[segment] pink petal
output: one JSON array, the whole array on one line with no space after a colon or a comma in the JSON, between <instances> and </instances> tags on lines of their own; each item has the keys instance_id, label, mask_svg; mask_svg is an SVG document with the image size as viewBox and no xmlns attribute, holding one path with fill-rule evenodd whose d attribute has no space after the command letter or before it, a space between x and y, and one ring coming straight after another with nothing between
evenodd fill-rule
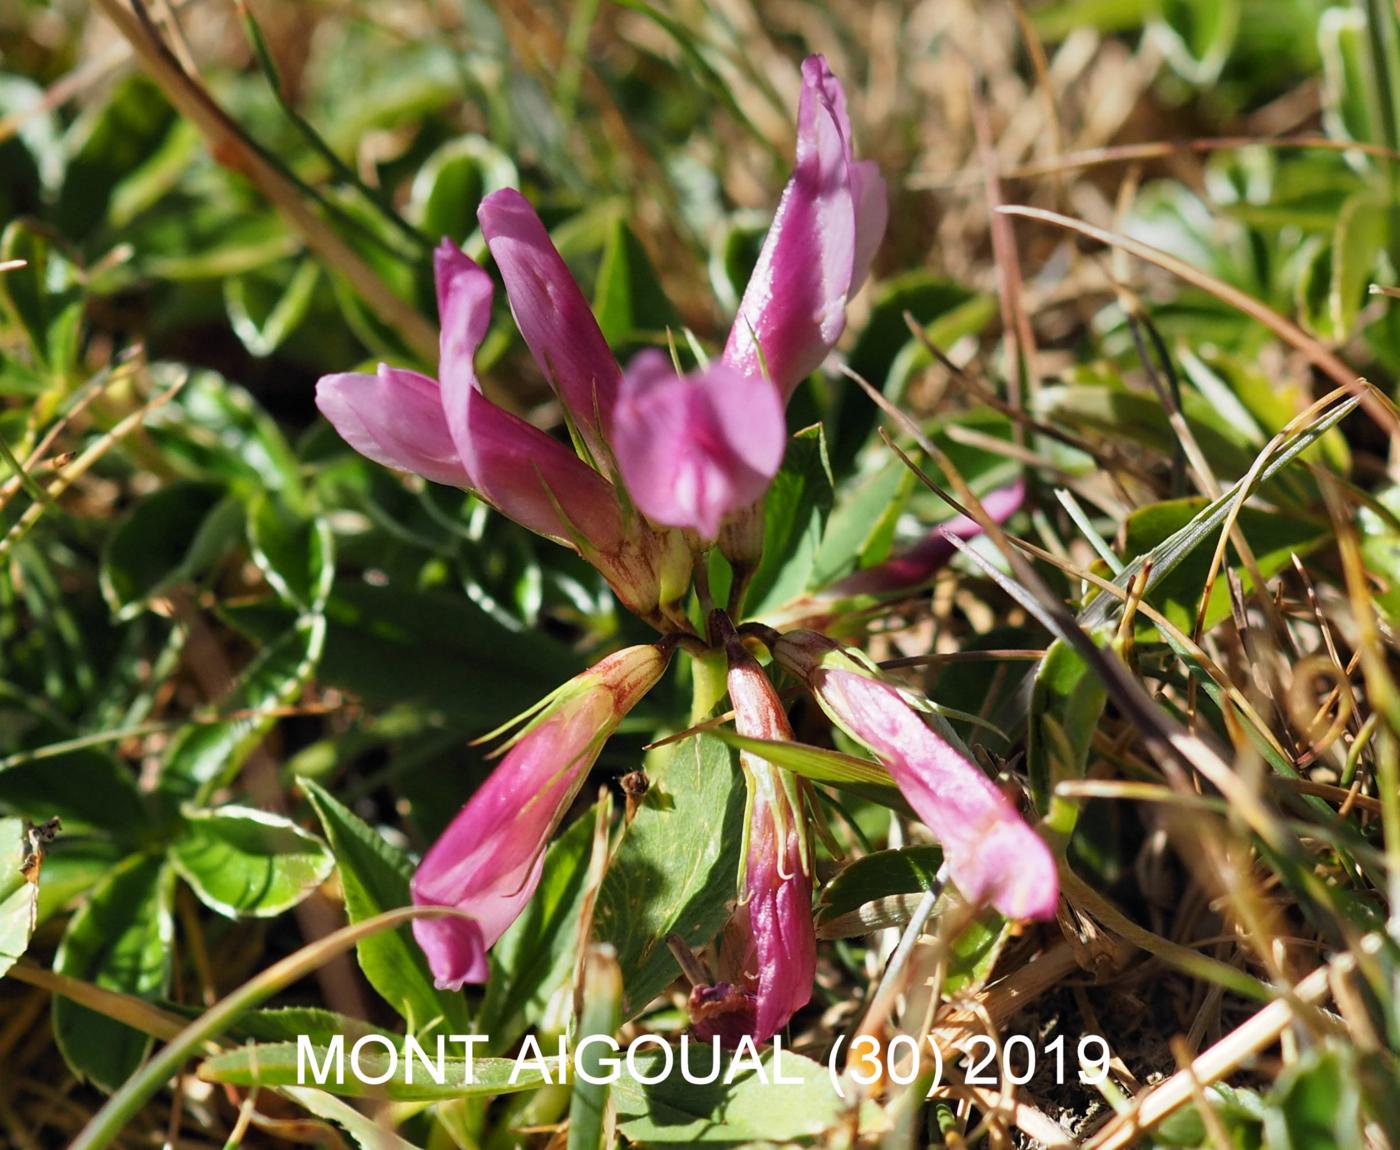
<instances>
[{"instance_id":1,"label":"pink petal","mask_svg":"<svg viewBox=\"0 0 1400 1150\"><path fill-rule=\"evenodd\" d=\"M494 289L490 276L448 239L444 239L434 253L434 268L441 330L439 378L445 382L461 375L475 379L473 359L489 327Z\"/></svg>"},{"instance_id":2,"label":"pink petal","mask_svg":"<svg viewBox=\"0 0 1400 1150\"><path fill-rule=\"evenodd\" d=\"M851 164L851 178L855 224L853 268L848 297L854 296L867 279L872 261L886 230L889 210L886 184L876 164L870 160Z\"/></svg>"},{"instance_id":3,"label":"pink petal","mask_svg":"<svg viewBox=\"0 0 1400 1150\"><path fill-rule=\"evenodd\" d=\"M1027 825L996 785L975 765L929 727L891 684L849 671L821 668L813 676L814 692L836 720L885 763L905 797L942 845L951 873L960 891L973 902L989 902L1009 918L1052 918L1059 892L1055 859L1043 840Z\"/></svg>"},{"instance_id":4,"label":"pink petal","mask_svg":"<svg viewBox=\"0 0 1400 1150\"><path fill-rule=\"evenodd\" d=\"M617 396L621 372L584 297L533 208L517 190L504 188L484 199L477 216L505 283L510 305L523 338L600 465L607 466L606 432Z\"/></svg>"},{"instance_id":5,"label":"pink petal","mask_svg":"<svg viewBox=\"0 0 1400 1150\"><path fill-rule=\"evenodd\" d=\"M812 882L803 848L806 812L783 785L783 772L750 752L740 752L752 794L748 848L745 866L745 893L723 935L719 953L723 983L691 992L691 1024L701 1038L716 1036L732 1047L744 1034L761 1043L770 1039L810 1000L815 975L816 945L812 914ZM792 739L792 733L779 697L758 662L736 642L729 647L728 687L738 733L754 738Z\"/></svg>"},{"instance_id":6,"label":"pink petal","mask_svg":"<svg viewBox=\"0 0 1400 1150\"><path fill-rule=\"evenodd\" d=\"M642 645L616 653L574 679L536 725L527 730L423 858L411 882L414 905L453 906L470 913L471 918L417 919L412 927L440 989L459 989L463 984L484 982L488 971L486 953L524 909L538 886L546 843L577 792L607 738L627 711L652 687L665 669L666 659L656 647Z\"/></svg>"},{"instance_id":7,"label":"pink petal","mask_svg":"<svg viewBox=\"0 0 1400 1150\"><path fill-rule=\"evenodd\" d=\"M981 535L981 526L968 516L959 515L933 529L924 538L881 563L843 578L822 591L822 597L828 599L864 594L882 594L920 586L945 566L956 550L949 538L970 539ZM1002 524L1024 503L1025 486L1021 479L1012 484L991 492L983 501L983 507L995 522Z\"/></svg>"},{"instance_id":8,"label":"pink petal","mask_svg":"<svg viewBox=\"0 0 1400 1150\"><path fill-rule=\"evenodd\" d=\"M856 240L849 137L843 90L820 56L803 61L803 87L799 103L797 153L794 172L783 193L775 217L742 300L724 352L724 361L751 378L759 378L764 368L785 399L821 363L844 329L846 300L852 285Z\"/></svg>"},{"instance_id":9,"label":"pink petal","mask_svg":"<svg viewBox=\"0 0 1400 1150\"><path fill-rule=\"evenodd\" d=\"M620 510L610 485L566 447L548 434L490 402L481 391L473 360L489 326L493 287L488 274L446 240L435 255L439 305L442 318L441 395L448 429L476 490L511 519L540 534L567 542L580 537L599 549L613 549L619 544L622 530Z\"/></svg>"},{"instance_id":10,"label":"pink petal","mask_svg":"<svg viewBox=\"0 0 1400 1150\"><path fill-rule=\"evenodd\" d=\"M974 764L926 723L895 686L862 669L838 644L817 632L798 630L783 634L772 646L773 657L804 682L833 723L870 749L886 765L906 799L942 844L945 860L960 891L973 902L989 902L1009 918L1052 919L1058 898L1058 873L1053 853L988 777Z\"/></svg>"},{"instance_id":11,"label":"pink petal","mask_svg":"<svg viewBox=\"0 0 1400 1150\"><path fill-rule=\"evenodd\" d=\"M725 516L761 497L781 464L787 436L783 408L777 393L760 379L746 377L719 363L702 372L679 377L665 354L653 349L638 354L625 375L614 421L613 447L628 493L639 508L655 523L693 529L706 539L714 539Z\"/></svg>"},{"instance_id":12,"label":"pink petal","mask_svg":"<svg viewBox=\"0 0 1400 1150\"><path fill-rule=\"evenodd\" d=\"M816 944L812 913L812 881L804 870L793 820L802 817L801 811L789 811L785 842L768 808L756 809L751 823L749 863L746 874L747 913L757 974L754 1041L766 1041L788 1024L792 1016L810 1001L816 970Z\"/></svg>"},{"instance_id":13,"label":"pink petal","mask_svg":"<svg viewBox=\"0 0 1400 1150\"><path fill-rule=\"evenodd\" d=\"M456 449L445 418L437 383L417 373L381 366L377 375L346 373L324 376L317 382L316 401L319 410L354 449L371 460L394 469L418 474L432 481L460 487L471 486L469 474Z\"/></svg>"}]
</instances>

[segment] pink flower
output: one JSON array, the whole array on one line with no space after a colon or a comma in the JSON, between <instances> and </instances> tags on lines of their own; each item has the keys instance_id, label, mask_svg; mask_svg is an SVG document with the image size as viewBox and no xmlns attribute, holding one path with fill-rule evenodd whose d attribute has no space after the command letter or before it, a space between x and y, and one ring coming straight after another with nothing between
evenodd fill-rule
<instances>
[{"instance_id":1,"label":"pink flower","mask_svg":"<svg viewBox=\"0 0 1400 1150\"><path fill-rule=\"evenodd\" d=\"M885 185L874 164L853 162L850 125L843 88L820 55L813 55L802 64L803 85L798 110L796 163L740 306L724 352L725 361L753 379L765 373L786 400L799 383L818 366L843 333L847 300L863 283L887 223L888 205Z\"/></svg>"},{"instance_id":2,"label":"pink flower","mask_svg":"<svg viewBox=\"0 0 1400 1150\"><path fill-rule=\"evenodd\" d=\"M481 228L504 280L511 309L524 340L601 470L609 470L610 452L607 433L622 374L588 304L533 208L516 189L503 189L485 198L477 214Z\"/></svg>"},{"instance_id":3,"label":"pink flower","mask_svg":"<svg viewBox=\"0 0 1400 1150\"><path fill-rule=\"evenodd\" d=\"M472 916L414 921L413 929L440 989L459 989L464 984L485 982L488 971L486 953L524 909L539 883L545 848L605 743L622 718L657 682L668 663L668 654L657 646L643 645L618 651L565 684L515 739L506 756L426 854L411 881L414 905L456 906Z\"/></svg>"},{"instance_id":4,"label":"pink flower","mask_svg":"<svg viewBox=\"0 0 1400 1150\"><path fill-rule=\"evenodd\" d=\"M698 1036L708 1041L716 1035L730 1047L746 1034L758 1042L770 1040L811 997L816 961L816 945L812 914L812 871L801 780L748 752L740 752L750 796L750 815L743 896L723 934L719 950L722 982L693 988L690 1003L691 1023ZM729 694L735 710L735 729L746 736L773 740L793 738L783 708L764 671L736 640L729 643Z\"/></svg>"},{"instance_id":5,"label":"pink flower","mask_svg":"<svg viewBox=\"0 0 1400 1150\"><path fill-rule=\"evenodd\" d=\"M677 532L657 530L625 511L611 482L564 444L486 399L475 371L474 358L489 325L493 288L489 275L446 240L434 255L442 332L438 381L412 372L381 366L377 375L346 373L323 377L317 384L317 405L352 447L378 463L469 489L530 530L574 548L601 571L629 610L667 629L666 610L688 589L691 553ZM578 291L551 246L556 268L536 252L521 253L521 241L505 242L502 259L513 268L508 280L523 276L530 286L545 271L563 278L552 283L561 297ZM586 346L597 327L585 308L561 308L541 356L553 356L555 345ZM529 232L520 222L521 208L513 207L511 235ZM524 308L538 340L538 307ZM583 355L576 352L569 361L574 380ZM515 260L524 261L525 271L516 273Z\"/></svg>"},{"instance_id":6,"label":"pink flower","mask_svg":"<svg viewBox=\"0 0 1400 1150\"><path fill-rule=\"evenodd\" d=\"M637 355L624 375L616 423L615 450L635 504L653 521L692 528L705 540L714 540L726 514L761 497L780 465L787 440L782 406L776 391L719 362L702 371L679 377L665 354L652 348Z\"/></svg>"},{"instance_id":7,"label":"pink flower","mask_svg":"<svg viewBox=\"0 0 1400 1150\"><path fill-rule=\"evenodd\" d=\"M933 529L922 539L875 566L856 572L823 589L819 595L825 600L865 594L883 594L919 587L945 566L956 550L951 538L966 540L978 537L983 530L977 521L965 515L959 515ZM983 507L995 522L1002 524L1023 505L1025 494L1025 482L1018 479L1015 483L991 492L983 501Z\"/></svg>"},{"instance_id":8,"label":"pink flower","mask_svg":"<svg viewBox=\"0 0 1400 1150\"><path fill-rule=\"evenodd\" d=\"M862 285L885 227L888 209L884 183L872 163L854 163L844 93L821 56L811 56L802 64L803 86L799 101L796 161L719 362L699 372L680 377L660 355L637 359L624 377L615 418L617 461L634 500L654 522L695 530L706 542L716 539L722 520L759 499L781 464L786 435L783 407L800 381L818 367L844 331L846 302Z\"/></svg>"},{"instance_id":9,"label":"pink flower","mask_svg":"<svg viewBox=\"0 0 1400 1150\"><path fill-rule=\"evenodd\" d=\"M965 897L976 903L989 903L1009 918L1048 919L1054 916L1059 893L1055 856L989 778L910 706L903 692L845 653L837 643L815 632L798 630L782 635L772 646L774 658L804 682L828 717L848 735L867 747L885 764L906 799L941 843L953 880Z\"/></svg>"}]
</instances>

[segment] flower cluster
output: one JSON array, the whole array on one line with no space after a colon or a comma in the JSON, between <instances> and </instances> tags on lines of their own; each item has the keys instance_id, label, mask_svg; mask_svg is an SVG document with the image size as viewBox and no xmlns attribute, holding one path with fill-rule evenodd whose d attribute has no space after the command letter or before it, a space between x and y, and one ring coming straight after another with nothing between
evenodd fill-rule
<instances>
[{"instance_id":1,"label":"flower cluster","mask_svg":"<svg viewBox=\"0 0 1400 1150\"><path fill-rule=\"evenodd\" d=\"M737 730L754 739L794 738L778 694L749 646L761 641L839 728L878 758L943 847L950 875L964 896L1016 918L1052 917L1058 896L1055 861L1046 845L919 699L817 632L736 628L724 611L712 613L702 638L688 616L693 570L717 546L741 582L760 557L763 497L782 462L787 436L784 407L798 384L820 366L843 332L847 302L863 283L886 224L887 196L875 166L854 159L843 90L821 56L803 62L795 165L722 353L687 375L661 350L642 351L624 370L615 359L578 287L528 201L511 189L482 202L478 217L518 328L563 408L572 448L486 398L473 363L489 324L494 286L488 273L446 240L434 260L442 334L437 379L392 367L324 377L316 390L320 409L353 448L381 464L472 491L518 523L579 552L606 578L622 604L662 633L660 642L617 651L563 686L536 708L496 769L422 860L412 887L415 903L459 907L467 916L418 921L414 930L441 988L485 981L488 950L527 904L539 882L544 849L607 739L630 709L659 681L677 645L723 651ZM718 978L693 987L692 1026L704 1037L768 1039L808 1001L817 964L811 898L816 877L808 837L809 785L788 771L747 750L739 756L749 793L747 841L732 919L717 948ZM957 521L890 562L831 590L835 594L880 593L926 580L952 553L949 535L970 536L976 525ZM996 494L993 516L1004 519L1021 504L1020 486Z\"/></svg>"}]
</instances>

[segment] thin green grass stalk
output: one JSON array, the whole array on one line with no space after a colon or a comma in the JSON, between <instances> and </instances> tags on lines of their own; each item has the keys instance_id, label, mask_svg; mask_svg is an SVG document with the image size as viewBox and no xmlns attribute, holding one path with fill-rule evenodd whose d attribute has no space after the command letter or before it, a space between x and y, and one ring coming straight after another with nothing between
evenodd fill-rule
<instances>
[{"instance_id":1,"label":"thin green grass stalk","mask_svg":"<svg viewBox=\"0 0 1400 1150\"><path fill-rule=\"evenodd\" d=\"M452 907L401 907L345 927L277 962L230 994L182 1030L117 1091L90 1120L71 1145L70 1150L105 1150L120 1134L123 1129L202 1044L221 1035L243 1015L280 990L355 946L359 941L385 930L394 929L420 918L468 916Z\"/></svg>"}]
</instances>

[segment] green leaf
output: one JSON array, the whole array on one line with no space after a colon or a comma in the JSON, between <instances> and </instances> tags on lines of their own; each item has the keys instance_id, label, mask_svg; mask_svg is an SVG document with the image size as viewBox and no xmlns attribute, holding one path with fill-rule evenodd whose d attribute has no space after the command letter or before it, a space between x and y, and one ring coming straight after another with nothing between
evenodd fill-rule
<instances>
[{"instance_id":1,"label":"green leaf","mask_svg":"<svg viewBox=\"0 0 1400 1150\"><path fill-rule=\"evenodd\" d=\"M766 1145L812 1139L850 1121L849 1106L835 1091L825 1066L790 1051L769 1049L760 1053L760 1069L747 1054L720 1053L721 1068L716 1068L713 1047L691 1042L686 1057L690 1077L697 1081L716 1076L709 1085L697 1085L683 1077L679 1050L672 1049L672 1072L659 1083L644 1085L625 1072L614 1086L619 1130L630 1141L644 1145L723 1143L754 1143ZM661 1053L636 1057L643 1078L660 1075L664 1062Z\"/></svg>"},{"instance_id":2,"label":"green leaf","mask_svg":"<svg viewBox=\"0 0 1400 1150\"><path fill-rule=\"evenodd\" d=\"M320 820L336 859L350 923L359 922L387 910L412 904L410 882L414 867L405 855L315 783L303 778L299 783L306 792ZM467 1015L461 995L438 992L424 955L407 927L375 934L357 944L357 957L368 981L418 1034L445 1020L451 1033L467 1033Z\"/></svg>"},{"instance_id":3,"label":"green leaf","mask_svg":"<svg viewBox=\"0 0 1400 1150\"><path fill-rule=\"evenodd\" d=\"M1159 9L1152 27L1168 61L1177 72L1192 83L1205 85L1214 82L1228 59L1240 26L1242 0L1157 0Z\"/></svg>"},{"instance_id":4,"label":"green leaf","mask_svg":"<svg viewBox=\"0 0 1400 1150\"><path fill-rule=\"evenodd\" d=\"M874 473L839 488L836 504L830 515L814 565L811 582L817 587L827 586L857 567L879 563L888 557L894 536L895 523L904 510L917 479L902 461L894 458Z\"/></svg>"},{"instance_id":5,"label":"green leaf","mask_svg":"<svg viewBox=\"0 0 1400 1150\"><path fill-rule=\"evenodd\" d=\"M148 998L164 994L169 986L173 938L172 905L173 873L161 858L135 855L109 874L69 922L53 964L56 972L118 992ZM118 1088L135 1072L152 1046L150 1037L62 997L54 997L53 1028L60 1051L75 1074L109 1092Z\"/></svg>"},{"instance_id":6,"label":"green leaf","mask_svg":"<svg viewBox=\"0 0 1400 1150\"><path fill-rule=\"evenodd\" d=\"M413 182L407 216L418 223L420 230L430 238L447 237L460 245L479 232L475 211L485 196L502 188L519 186L518 173L512 160L482 136L468 135L454 138L437 149L420 168Z\"/></svg>"},{"instance_id":7,"label":"green leaf","mask_svg":"<svg viewBox=\"0 0 1400 1150\"><path fill-rule=\"evenodd\" d=\"M1212 1110L1230 1136L1230 1145L1245 1150L1256 1150L1261 1144L1261 1121L1264 1110L1264 1101L1253 1090L1233 1088L1225 1084L1214 1084L1203 1089L1205 1096ZM1196 1106L1189 1106L1170 1115L1154 1131L1153 1141L1156 1145L1193 1150L1211 1145L1210 1135Z\"/></svg>"},{"instance_id":8,"label":"green leaf","mask_svg":"<svg viewBox=\"0 0 1400 1150\"><path fill-rule=\"evenodd\" d=\"M1331 6L1320 15L1317 32L1322 65L1325 118L1329 134L1340 138L1393 146L1387 128L1391 113L1383 106L1386 95L1395 98L1395 92L1387 93L1377 72L1366 7ZM1388 74L1384 79L1393 84L1396 78L1395 57L1395 38L1392 29L1382 29L1381 34ZM1357 170L1370 169L1374 161L1359 154L1347 156Z\"/></svg>"},{"instance_id":9,"label":"green leaf","mask_svg":"<svg viewBox=\"0 0 1400 1150\"><path fill-rule=\"evenodd\" d=\"M73 738L73 729L59 726L45 713L5 706L0 712L6 722L24 733L24 749L11 756L12 765L0 765L0 810L41 823L52 817L60 817L68 829L96 828L134 844L149 833L151 821L147 806L129 767L104 751L94 748L83 748L25 760L22 754Z\"/></svg>"},{"instance_id":10,"label":"green leaf","mask_svg":"<svg viewBox=\"0 0 1400 1150\"><path fill-rule=\"evenodd\" d=\"M707 944L727 918L729 901L735 897L745 798L733 753L719 740L703 733L682 743L651 774L653 783L617 848L599 892L594 928L595 939L613 943L623 975L625 1016L635 1016L680 973L664 939L676 931L693 949Z\"/></svg>"},{"instance_id":11,"label":"green leaf","mask_svg":"<svg viewBox=\"0 0 1400 1150\"><path fill-rule=\"evenodd\" d=\"M830 938L859 936L894 922L887 912L906 913L923 893L936 888L938 871L942 864L942 851L935 846L916 846L894 850L877 851L859 858L845 867L823 887L814 909L819 937Z\"/></svg>"},{"instance_id":12,"label":"green leaf","mask_svg":"<svg viewBox=\"0 0 1400 1150\"><path fill-rule=\"evenodd\" d=\"M871 314L850 354L850 369L882 390L891 401L900 402L909 383L930 366L933 357L911 333L904 317L906 312L922 327L927 340L944 352L961 338L980 332L997 313L996 298L925 270L903 273L874 286ZM829 421L833 471L843 475L849 472L872 434L879 412L858 387L848 382L841 387L835 418Z\"/></svg>"},{"instance_id":13,"label":"green leaf","mask_svg":"<svg viewBox=\"0 0 1400 1150\"><path fill-rule=\"evenodd\" d=\"M364 1046L356 1058L352 1053L355 1043L347 1039L333 1048L315 1045L299 1064L298 1043L256 1045L233 1050L205 1060L197 1070L202 1080L242 1086L295 1086L303 1083L337 1096L386 1098L391 1101L437 1101L476 1096L491 1096L533 1089L542 1084L543 1076L535 1070L522 1067L514 1082L509 1081L516 1070L516 1059L476 1057L471 1060L471 1082L467 1080L467 1062L443 1055L443 1084L436 1084L414 1051L412 1084L407 1082L406 1059L401 1048L391 1055L378 1039ZM422 1045L436 1071L437 1043L423 1040ZM383 1075L392 1068L393 1076L379 1085L361 1080ZM444 1051L460 1050L462 1046L444 1043ZM325 1083L316 1078L321 1070L327 1070Z\"/></svg>"},{"instance_id":14,"label":"green leaf","mask_svg":"<svg viewBox=\"0 0 1400 1150\"><path fill-rule=\"evenodd\" d=\"M476 604L459 595L394 586L381 587L342 581L326 603L327 636L324 655L318 673L320 680L354 694L375 705L415 704L436 710L458 727L488 729L552 690L561 679L583 668L578 653L541 632L510 631ZM231 613L235 623L264 641L282 633L290 619L284 610L262 608Z\"/></svg>"},{"instance_id":15,"label":"green leaf","mask_svg":"<svg viewBox=\"0 0 1400 1150\"><path fill-rule=\"evenodd\" d=\"M277 915L299 903L328 877L335 863L326 845L285 818L252 808L226 806L211 810L186 809L180 836L171 848L171 862L204 903L217 912L233 919L240 916L268 917Z\"/></svg>"},{"instance_id":16,"label":"green leaf","mask_svg":"<svg viewBox=\"0 0 1400 1150\"><path fill-rule=\"evenodd\" d=\"M1367 572L1378 577L1378 586L1372 588L1372 600L1392 623L1400 621L1400 527L1372 507L1362 507L1358 513L1356 522L1360 537L1362 555ZM1391 485L1376 495L1378 504L1400 519L1400 487Z\"/></svg>"},{"instance_id":17,"label":"green leaf","mask_svg":"<svg viewBox=\"0 0 1400 1150\"><path fill-rule=\"evenodd\" d=\"M301 262L286 282L256 271L240 276L230 276L223 279L224 303L231 327L250 354L261 359L272 355L306 319L320 279L320 266L313 260L308 259Z\"/></svg>"},{"instance_id":18,"label":"green leaf","mask_svg":"<svg viewBox=\"0 0 1400 1150\"><path fill-rule=\"evenodd\" d=\"M1147 555L1134 555L1112 582L1120 588L1131 587L1146 562L1152 564L1145 581L1148 592L1161 583L1189 555L1203 542L1219 531L1239 494L1233 487L1196 513L1190 522L1156 546ZM1274 455L1258 474L1256 486L1271 479L1358 406L1356 399L1349 399L1339 404L1305 431L1296 436ZM1099 596L1081 612L1078 621L1084 628L1095 629L1116 618L1122 609L1122 602L1115 596L1104 594Z\"/></svg>"},{"instance_id":19,"label":"green leaf","mask_svg":"<svg viewBox=\"0 0 1400 1150\"><path fill-rule=\"evenodd\" d=\"M300 464L276 423L246 390L210 370L197 369L175 399L150 413L142 426L160 449L163 459L192 477L236 483L250 494L266 490L281 492L294 499L300 489ZM166 363L152 365L153 386L168 387L188 369Z\"/></svg>"},{"instance_id":20,"label":"green leaf","mask_svg":"<svg viewBox=\"0 0 1400 1150\"><path fill-rule=\"evenodd\" d=\"M306 1087L282 1086L277 1091L296 1102L312 1114L340 1125L362 1150L419 1150L415 1146L391 1131L379 1119L365 1114L327 1092Z\"/></svg>"},{"instance_id":21,"label":"green leaf","mask_svg":"<svg viewBox=\"0 0 1400 1150\"><path fill-rule=\"evenodd\" d=\"M1329 534L1324 527L1309 521L1245 506L1236 520L1256 559L1261 574L1267 578L1290 564L1292 555L1305 556L1323 543ZM1173 569L1144 597L1176 626L1190 635L1194 625L1217 537L1203 535L1196 547L1180 555ZM1132 512L1125 524L1125 555L1135 558L1152 552L1187 529L1207 507L1205 498L1189 498L1151 504ZM1228 586L1223 569L1215 581L1205 615L1206 631L1230 614ZM1253 576L1234 555L1232 546L1225 564L1237 573L1247 594L1253 587ZM1140 642L1153 641L1158 631L1150 622L1139 616L1136 631Z\"/></svg>"},{"instance_id":22,"label":"green leaf","mask_svg":"<svg viewBox=\"0 0 1400 1150\"><path fill-rule=\"evenodd\" d=\"M0 818L0 977L4 976L17 959L24 954L36 925L39 888L37 873L31 877L24 872L23 865L30 853L24 820L13 818Z\"/></svg>"},{"instance_id":23,"label":"green leaf","mask_svg":"<svg viewBox=\"0 0 1400 1150\"><path fill-rule=\"evenodd\" d=\"M240 525L242 510L236 501L227 499L223 488L211 483L176 482L146 497L123 517L109 536L104 548L100 573L102 592L118 621L125 621L141 613L152 598L207 571L226 552Z\"/></svg>"},{"instance_id":24,"label":"green leaf","mask_svg":"<svg viewBox=\"0 0 1400 1150\"><path fill-rule=\"evenodd\" d=\"M1106 688L1073 647L1056 638L1040 662L1033 684L1027 728L1027 768L1035 808L1046 817L1049 828L1065 836L1072 834L1077 817L1077 805L1053 794L1059 780L1083 778L1093 735L1098 726L1107 699Z\"/></svg>"},{"instance_id":25,"label":"green leaf","mask_svg":"<svg viewBox=\"0 0 1400 1150\"><path fill-rule=\"evenodd\" d=\"M1118 442L1126 440L1143 445L1169 457L1176 445L1176 436L1156 396L1127 389L1116 375L1084 368L1075 377L1086 382L1045 388L1037 396L1038 412L1050 422L1085 428ZM1193 390L1182 391L1182 415L1207 460L1219 475L1238 475L1246 472L1253 459L1255 446L1249 429L1233 424Z\"/></svg>"},{"instance_id":26,"label":"green leaf","mask_svg":"<svg viewBox=\"0 0 1400 1150\"><path fill-rule=\"evenodd\" d=\"M644 249L620 214L609 226L594 291L593 310L604 336L613 347L637 341L656 340L679 322Z\"/></svg>"},{"instance_id":27,"label":"green leaf","mask_svg":"<svg viewBox=\"0 0 1400 1150\"><path fill-rule=\"evenodd\" d=\"M284 636L260 653L241 675L233 690L220 702L220 712L231 717L186 724L172 739L164 760L159 785L163 794L200 801L229 781L278 720L277 711L294 701L315 667L324 642L325 624L321 616L301 618Z\"/></svg>"},{"instance_id":28,"label":"green leaf","mask_svg":"<svg viewBox=\"0 0 1400 1150\"><path fill-rule=\"evenodd\" d=\"M300 611L316 613L323 610L334 579L334 539L327 521L320 515L305 520L274 497L263 495L256 498L249 512L247 524L250 552L254 562L275 592L289 605Z\"/></svg>"},{"instance_id":29,"label":"green leaf","mask_svg":"<svg viewBox=\"0 0 1400 1150\"><path fill-rule=\"evenodd\" d=\"M112 197L125 178L156 153L178 118L155 83L139 72L123 77L105 99L95 103L69 130L65 143L69 151L67 169L55 210L55 223L65 235L80 239L102 222Z\"/></svg>"},{"instance_id":30,"label":"green leaf","mask_svg":"<svg viewBox=\"0 0 1400 1150\"><path fill-rule=\"evenodd\" d=\"M1334 1147L1338 1150L1365 1144L1354 1049L1330 1042L1326 1048L1312 1047L1280 1075L1267 1098L1263 1117L1267 1144L1271 1150L1320 1150Z\"/></svg>"},{"instance_id":31,"label":"green leaf","mask_svg":"<svg viewBox=\"0 0 1400 1150\"><path fill-rule=\"evenodd\" d=\"M606 1150L615 1143L610 1100L612 1087L609 1081L606 1048L596 1043L575 1054L580 1075L574 1078L570 1100L568 1150ZM621 1024L622 982L614 951L610 946L593 946L587 954L583 979L583 1005L578 1027L578 1043L593 1035L613 1037Z\"/></svg>"},{"instance_id":32,"label":"green leaf","mask_svg":"<svg viewBox=\"0 0 1400 1150\"><path fill-rule=\"evenodd\" d=\"M833 480L822 427L816 424L791 437L781 469L775 477L764 500L764 554L748 588L748 614L756 616L785 603L812 587L814 566L833 499Z\"/></svg>"},{"instance_id":33,"label":"green leaf","mask_svg":"<svg viewBox=\"0 0 1400 1150\"><path fill-rule=\"evenodd\" d=\"M894 788L896 784L886 769L877 762L833 750L792 741L761 739L742 735L732 728L718 727L706 732L711 736L737 749L751 752L771 763L813 780L838 786L853 783L879 787Z\"/></svg>"},{"instance_id":34,"label":"green leaf","mask_svg":"<svg viewBox=\"0 0 1400 1150\"><path fill-rule=\"evenodd\" d=\"M368 1033L384 1034L400 1042L400 1036L364 1021L323 1008L299 1006L252 1010L242 1015L230 1032L238 1038L271 1043L296 1041L303 1034L315 1045L328 1045L337 1034L345 1035L348 1042ZM182 1010L176 1007L177 1012L186 1013L193 1019L203 1012L203 1007L189 1007Z\"/></svg>"},{"instance_id":35,"label":"green leaf","mask_svg":"<svg viewBox=\"0 0 1400 1150\"><path fill-rule=\"evenodd\" d=\"M79 352L78 335L82 318L82 300L76 270L47 233L41 232L24 219L18 219L8 224L0 235L0 262L23 259L25 266L0 273L0 314L9 319L28 340L37 363L53 374L61 376L76 366Z\"/></svg>"},{"instance_id":36,"label":"green leaf","mask_svg":"<svg viewBox=\"0 0 1400 1150\"><path fill-rule=\"evenodd\" d=\"M530 1025L539 1021L551 997L567 980L573 969L595 819L589 815L579 817L550 847L545 857L539 886L521 914L489 952L490 973L477 1022L478 1030L490 1037L490 1051L509 1050Z\"/></svg>"},{"instance_id":37,"label":"green leaf","mask_svg":"<svg viewBox=\"0 0 1400 1150\"><path fill-rule=\"evenodd\" d=\"M1373 194L1357 194L1344 204L1337 219L1331 263L1332 273L1329 296L1330 337L1341 343L1354 334L1358 313L1367 300L1369 284L1376 278L1375 272L1379 259L1389 246L1393 207L1387 200Z\"/></svg>"}]
</instances>

